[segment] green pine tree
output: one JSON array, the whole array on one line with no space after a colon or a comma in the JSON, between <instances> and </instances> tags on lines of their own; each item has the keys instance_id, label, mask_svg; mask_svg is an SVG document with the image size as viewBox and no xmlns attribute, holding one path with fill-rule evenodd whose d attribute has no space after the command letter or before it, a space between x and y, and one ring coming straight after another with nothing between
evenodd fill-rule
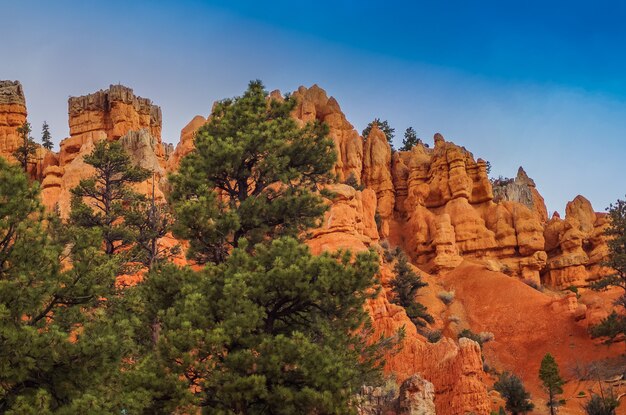
<instances>
[{"instance_id":1,"label":"green pine tree","mask_svg":"<svg viewBox=\"0 0 626 415\"><path fill-rule=\"evenodd\" d=\"M368 124L362 132L362 136L364 140L367 140L370 132L373 125L377 125L380 130L385 134L386 138L392 149L393 149L393 141L395 129L390 126L387 120L382 121L378 118L375 118L372 122L368 123Z\"/></svg>"},{"instance_id":2,"label":"green pine tree","mask_svg":"<svg viewBox=\"0 0 626 415\"><path fill-rule=\"evenodd\" d=\"M382 353L395 343L387 339L370 346L366 344L369 317L364 308L365 301L378 293L370 288L375 285L378 268L377 256L372 252L361 253L355 257L349 253L312 255L307 247L291 238L284 237L267 244L257 244L252 255L244 240L220 265L210 264L198 272L166 265L155 268L142 285L129 289L140 298L133 313L144 320L141 347L153 352L132 375L135 380L149 379L138 386L145 394L157 397L145 407L148 413L170 413L175 404L170 400L180 398L182 407L190 402L202 407L205 414L283 413L288 414L324 413L344 414L352 413L351 399L364 383L370 384L380 379ZM158 320L158 335L148 326ZM184 388L175 385L183 380ZM164 406L164 396L170 403Z\"/></svg>"},{"instance_id":3,"label":"green pine tree","mask_svg":"<svg viewBox=\"0 0 626 415\"><path fill-rule=\"evenodd\" d=\"M124 214L124 222L133 232L135 245L133 259L140 262L147 268L151 269L155 266L180 252L180 245L168 246L164 246L158 242L172 230L173 218L168 204L156 202L154 189L155 183L153 177L152 186L152 194L149 200L140 199L133 202Z\"/></svg>"},{"instance_id":4,"label":"green pine tree","mask_svg":"<svg viewBox=\"0 0 626 415\"><path fill-rule=\"evenodd\" d=\"M50 150L53 148L53 144L51 134L49 130L49 126L45 120L42 127L42 145L45 149Z\"/></svg>"},{"instance_id":5,"label":"green pine tree","mask_svg":"<svg viewBox=\"0 0 626 415\"><path fill-rule=\"evenodd\" d=\"M428 284L422 281L421 276L415 273L411 267L405 254L401 252L398 256L398 260L394 268L395 277L391 282L393 292L395 296L393 302L405 308L407 315L417 327L423 327L430 323L434 323L434 319L428 312L426 307L422 304L416 301L416 297L418 290L428 285Z\"/></svg>"},{"instance_id":6,"label":"green pine tree","mask_svg":"<svg viewBox=\"0 0 626 415\"><path fill-rule=\"evenodd\" d=\"M530 400L530 395L526 390L520 378L514 374L507 372L502 372L494 385L494 389L499 392L506 401L506 409L514 415L522 413L526 413L534 408L534 404Z\"/></svg>"},{"instance_id":7,"label":"green pine tree","mask_svg":"<svg viewBox=\"0 0 626 415\"><path fill-rule=\"evenodd\" d=\"M404 135L403 144L399 151L410 151L414 146L422 143L422 139L418 138L416 133L413 127L408 127L405 131Z\"/></svg>"},{"instance_id":8,"label":"green pine tree","mask_svg":"<svg viewBox=\"0 0 626 415\"><path fill-rule=\"evenodd\" d=\"M142 182L150 176L150 172L132 164L130 159L119 142L111 142L101 141L96 144L92 153L84 157L84 161L95 168L95 174L90 178L81 180L78 186L72 189L72 203L70 217L72 224L82 227L100 229L104 242L104 250L107 255L114 255L122 249L130 247L134 241L134 235L129 226L124 223L123 219L126 212L131 205L139 200L141 196L131 189L130 184Z\"/></svg>"},{"instance_id":9,"label":"green pine tree","mask_svg":"<svg viewBox=\"0 0 626 415\"><path fill-rule=\"evenodd\" d=\"M565 401L557 399L557 395L563 394L563 384L565 383L559 374L558 366L555 360L551 354L547 353L542 360L539 372L539 377L543 384L544 389L548 394L548 400L546 404L550 409L551 415L555 415L557 408L562 405Z\"/></svg>"},{"instance_id":10,"label":"green pine tree","mask_svg":"<svg viewBox=\"0 0 626 415\"><path fill-rule=\"evenodd\" d=\"M253 81L243 96L222 101L216 105L210 120L195 134L196 149L183 159L178 174L171 177L172 191L171 199L177 219L175 235L190 241L189 255L199 262L223 261L231 249L237 247L240 238L247 238L251 245L262 240L283 235L296 236L306 229L317 224L326 208L317 191L319 185L328 181L336 159L333 142L328 136L328 126L316 122L299 127L290 114L296 104L295 98L270 99L261 82Z\"/></svg>"},{"instance_id":11,"label":"green pine tree","mask_svg":"<svg viewBox=\"0 0 626 415\"><path fill-rule=\"evenodd\" d=\"M615 301L615 305L621 308L621 313L615 311L590 330L592 337L607 337L609 342L621 334L626 336L626 200L617 200L616 204L611 204L608 209L610 220L610 224L606 231L608 237L609 257L604 264L615 272L604 277L591 285L594 290L603 290L609 287L619 287L624 291L620 297Z\"/></svg>"},{"instance_id":12,"label":"green pine tree","mask_svg":"<svg viewBox=\"0 0 626 415\"><path fill-rule=\"evenodd\" d=\"M16 129L21 139L21 144L15 151L13 155L19 162L24 172L28 172L28 165L33 156L36 152L37 146L31 136L31 128L30 123L26 122Z\"/></svg>"},{"instance_id":13,"label":"green pine tree","mask_svg":"<svg viewBox=\"0 0 626 415\"><path fill-rule=\"evenodd\" d=\"M66 229L57 218L47 216L39 201L39 191L37 183L30 184L26 176L18 169L0 160L0 413L102 413L114 400L108 391L118 372L118 364L128 344L124 322L110 319L111 302L102 299L112 297L115 265L99 251L100 239L98 232L78 229Z\"/></svg>"}]
</instances>

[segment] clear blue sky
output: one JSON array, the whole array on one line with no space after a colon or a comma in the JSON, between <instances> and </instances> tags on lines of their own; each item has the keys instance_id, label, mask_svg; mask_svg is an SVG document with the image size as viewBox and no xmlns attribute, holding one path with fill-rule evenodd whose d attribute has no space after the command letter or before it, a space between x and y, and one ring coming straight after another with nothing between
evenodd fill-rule
<instances>
[{"instance_id":1,"label":"clear blue sky","mask_svg":"<svg viewBox=\"0 0 626 415\"><path fill-rule=\"evenodd\" d=\"M19 79L24 85L31 123L37 133L44 119L50 123L56 143L68 135L67 97L86 94L120 82L163 107L163 141L178 143L180 129L196 114L207 116L214 100L241 94L250 79L262 79L267 88L285 92L316 83L336 97L347 116L359 131L374 117L386 119L396 128L398 144L405 128L411 126L428 142L436 131L492 163L494 175L513 176L521 164L535 180L550 209L564 212L565 203L580 193L587 196L599 212L626 192L623 168L626 152L626 3L616 1L437 1L262 1L132 1L0 0L3 26L0 41L0 79Z\"/></svg>"}]
</instances>

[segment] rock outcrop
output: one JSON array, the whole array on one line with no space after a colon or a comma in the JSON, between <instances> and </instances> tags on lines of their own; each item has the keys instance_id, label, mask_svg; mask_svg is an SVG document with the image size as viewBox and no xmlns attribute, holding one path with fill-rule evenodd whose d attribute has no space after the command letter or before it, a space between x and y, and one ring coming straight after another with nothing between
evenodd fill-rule
<instances>
[{"instance_id":1,"label":"rock outcrop","mask_svg":"<svg viewBox=\"0 0 626 415\"><path fill-rule=\"evenodd\" d=\"M347 120L336 99L332 97L328 97L325 91L316 85L309 88L301 86L292 95L299 101L292 115L302 123L318 120L327 124L330 130L330 137L334 140L337 153L337 161L334 172L340 182L344 182L352 175L360 184L363 165L363 141L356 130Z\"/></svg>"},{"instance_id":2,"label":"rock outcrop","mask_svg":"<svg viewBox=\"0 0 626 415\"><path fill-rule=\"evenodd\" d=\"M367 188L374 190L377 198L377 211L381 219L381 236L386 237L389 235L389 222L393 217L395 202L395 198L394 189L391 172L391 148L384 133L379 129L377 125L374 125L365 141L364 160L363 164L362 181Z\"/></svg>"},{"instance_id":3,"label":"rock outcrop","mask_svg":"<svg viewBox=\"0 0 626 415\"><path fill-rule=\"evenodd\" d=\"M584 286L591 280L597 279L607 274L609 270L602 266L602 262L608 255L607 238L604 233L609 223L607 213L595 213L592 206L587 199L579 195L566 205L566 215L564 221L556 215L545 225L545 248L548 254L547 266L544 272L544 280L548 285L561 289L571 286Z\"/></svg>"},{"instance_id":4,"label":"rock outcrop","mask_svg":"<svg viewBox=\"0 0 626 415\"><path fill-rule=\"evenodd\" d=\"M20 138L16 130L26 122L27 114L26 102L22 86L19 81L0 81L0 156L7 158L12 158L12 154L20 145Z\"/></svg>"},{"instance_id":5,"label":"rock outcrop","mask_svg":"<svg viewBox=\"0 0 626 415\"><path fill-rule=\"evenodd\" d=\"M513 180L495 180L493 186L494 202L507 201L511 201L523 204L536 214L542 224L548 220L548 215L544 200L536 188L535 182L529 177L520 165L516 178Z\"/></svg>"},{"instance_id":6,"label":"rock outcrop","mask_svg":"<svg viewBox=\"0 0 626 415\"><path fill-rule=\"evenodd\" d=\"M89 141L94 143L104 139L111 141L117 140L129 132L145 129L157 140L156 153L165 165L165 150L161 142L162 117L160 107L153 105L149 99L136 96L130 88L120 85L111 85L108 90L103 90L84 96L69 98L68 105L70 137L61 142L60 165L64 166L72 161L80 150L81 146Z\"/></svg>"},{"instance_id":7,"label":"rock outcrop","mask_svg":"<svg viewBox=\"0 0 626 415\"><path fill-rule=\"evenodd\" d=\"M157 198L164 198L160 186L166 177L166 149L161 140L162 117L160 108L147 99L136 96L131 89L121 85L111 85L109 89L79 97L71 97L68 101L68 109L70 136L61 142L58 161L43 170L43 179L42 183L44 204L50 208L58 207L62 216L67 216L70 207L71 191L81 180L93 174L93 169L83 161L83 156L90 153L96 143L102 140L120 141L135 163L154 172L156 182L155 191ZM152 192L152 177L145 182L137 186L138 190L147 194Z\"/></svg>"},{"instance_id":8,"label":"rock outcrop","mask_svg":"<svg viewBox=\"0 0 626 415\"><path fill-rule=\"evenodd\" d=\"M197 130L205 124L208 119L197 114L181 131L179 142L168 159L168 163L167 167L169 171L175 171L178 167L182 158L194 149L194 138Z\"/></svg>"},{"instance_id":9,"label":"rock outcrop","mask_svg":"<svg viewBox=\"0 0 626 415\"><path fill-rule=\"evenodd\" d=\"M491 258L513 275L540 283L540 271L545 264L542 218L537 213L518 201L495 200L491 183L487 177L486 162L480 159L476 161L471 153L464 148L446 141L440 133L434 136L435 145L432 150L419 143L409 152L395 152L393 160L392 172L394 188L402 190L395 203L396 219L407 223L402 227L404 231L405 248L419 265L433 272L449 271L459 265L464 258L480 260ZM531 180L520 174L519 186L530 188ZM529 200L534 200L532 190L528 190Z\"/></svg>"}]
</instances>

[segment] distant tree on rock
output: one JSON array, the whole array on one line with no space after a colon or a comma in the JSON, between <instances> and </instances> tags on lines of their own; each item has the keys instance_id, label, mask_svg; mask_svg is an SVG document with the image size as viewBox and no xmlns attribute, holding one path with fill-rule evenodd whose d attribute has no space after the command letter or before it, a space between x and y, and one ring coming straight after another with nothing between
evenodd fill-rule
<instances>
[{"instance_id":1,"label":"distant tree on rock","mask_svg":"<svg viewBox=\"0 0 626 415\"><path fill-rule=\"evenodd\" d=\"M53 148L53 144L51 134L49 130L49 126L45 120L42 127L42 145L45 149L50 150Z\"/></svg>"},{"instance_id":2,"label":"distant tree on rock","mask_svg":"<svg viewBox=\"0 0 626 415\"><path fill-rule=\"evenodd\" d=\"M36 152L37 145L35 144L34 140L31 136L31 128L30 123L25 122L19 127L18 127L17 131L21 139L21 145L17 148L13 154L14 156L19 162L24 172L28 172L28 165L32 157Z\"/></svg>"},{"instance_id":3,"label":"distant tree on rock","mask_svg":"<svg viewBox=\"0 0 626 415\"><path fill-rule=\"evenodd\" d=\"M604 263L607 267L611 268L614 272L593 283L592 288L596 290L603 290L609 287L620 287L623 291L622 295L615 301L615 305L622 309L621 314L615 311L590 330L592 337L607 337L609 342L621 335L626 337L626 225L626 200L617 200L616 204L611 204L608 210L610 222L605 234L609 237L608 243L609 253L608 260Z\"/></svg>"},{"instance_id":4,"label":"distant tree on rock","mask_svg":"<svg viewBox=\"0 0 626 415\"><path fill-rule=\"evenodd\" d=\"M78 186L72 189L72 196L70 219L73 224L80 227L100 229L104 242L104 250L107 255L114 255L123 249L131 246L134 241L132 230L123 220L128 208L142 197L129 186L146 180L151 174L148 170L133 165L129 156L119 142L100 141L96 144L92 153L84 157L84 161L95 169L95 174L91 177L80 181Z\"/></svg>"},{"instance_id":5,"label":"distant tree on rock","mask_svg":"<svg viewBox=\"0 0 626 415\"><path fill-rule=\"evenodd\" d=\"M392 149L393 149L393 141L395 129L390 126L387 120L382 121L378 118L376 118L368 124L362 132L362 137L366 140L369 135L371 130L374 125L377 125L380 130L385 134L386 138Z\"/></svg>"},{"instance_id":6,"label":"distant tree on rock","mask_svg":"<svg viewBox=\"0 0 626 415\"><path fill-rule=\"evenodd\" d=\"M565 382L563 380L560 376L558 366L553 356L549 353L547 353L542 360L539 372L539 376L545 390L548 394L548 400L546 404L549 407L551 415L555 415L558 407L565 403L563 399L560 400L556 397L564 392L562 387Z\"/></svg>"},{"instance_id":7,"label":"distant tree on rock","mask_svg":"<svg viewBox=\"0 0 626 415\"><path fill-rule=\"evenodd\" d=\"M404 133L403 144L399 151L410 151L414 146L422 143L421 139L417 137L417 135L413 127L408 127Z\"/></svg>"},{"instance_id":8,"label":"distant tree on rock","mask_svg":"<svg viewBox=\"0 0 626 415\"><path fill-rule=\"evenodd\" d=\"M418 327L423 327L434 322L433 317L428 313L427 308L416 300L417 292L422 288L428 285L421 278L421 276L414 272L409 263L406 255L402 251L398 256L397 262L394 268L395 277L391 282L392 290L395 296L393 302L403 307L411 321Z\"/></svg>"},{"instance_id":9,"label":"distant tree on rock","mask_svg":"<svg viewBox=\"0 0 626 415\"><path fill-rule=\"evenodd\" d=\"M499 392L506 401L506 409L514 415L517 415L521 413L526 413L534 408L534 404L530 400L530 393L525 389L521 379L514 374L508 372L504 372L499 376L498 380L494 385L494 389Z\"/></svg>"}]
</instances>

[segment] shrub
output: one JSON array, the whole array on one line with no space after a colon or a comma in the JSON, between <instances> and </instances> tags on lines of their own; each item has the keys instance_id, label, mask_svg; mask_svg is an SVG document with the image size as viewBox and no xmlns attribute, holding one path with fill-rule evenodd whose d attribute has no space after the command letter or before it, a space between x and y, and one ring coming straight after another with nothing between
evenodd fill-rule
<instances>
[{"instance_id":1,"label":"shrub","mask_svg":"<svg viewBox=\"0 0 626 415\"><path fill-rule=\"evenodd\" d=\"M482 348L483 344L493 340L495 336L490 332L485 332L475 333L469 329L464 329L459 333L458 338L465 337L477 342Z\"/></svg>"},{"instance_id":2,"label":"shrub","mask_svg":"<svg viewBox=\"0 0 626 415\"><path fill-rule=\"evenodd\" d=\"M451 291L440 291L437 295L438 298L447 305L451 304L454 300L455 296L455 292L453 290Z\"/></svg>"},{"instance_id":3,"label":"shrub","mask_svg":"<svg viewBox=\"0 0 626 415\"><path fill-rule=\"evenodd\" d=\"M608 396L602 396L595 394L586 403L583 407L587 415L615 415L616 411L614 410L619 406L619 402L614 398L612 393Z\"/></svg>"},{"instance_id":4,"label":"shrub","mask_svg":"<svg viewBox=\"0 0 626 415\"><path fill-rule=\"evenodd\" d=\"M442 334L441 330L430 330L426 335L428 342L432 343L436 343L442 338Z\"/></svg>"},{"instance_id":5,"label":"shrub","mask_svg":"<svg viewBox=\"0 0 626 415\"><path fill-rule=\"evenodd\" d=\"M348 185L352 187L356 190L361 191L365 189L364 185L359 183L354 174L355 173L350 173L350 174L345 181L344 184Z\"/></svg>"}]
</instances>

